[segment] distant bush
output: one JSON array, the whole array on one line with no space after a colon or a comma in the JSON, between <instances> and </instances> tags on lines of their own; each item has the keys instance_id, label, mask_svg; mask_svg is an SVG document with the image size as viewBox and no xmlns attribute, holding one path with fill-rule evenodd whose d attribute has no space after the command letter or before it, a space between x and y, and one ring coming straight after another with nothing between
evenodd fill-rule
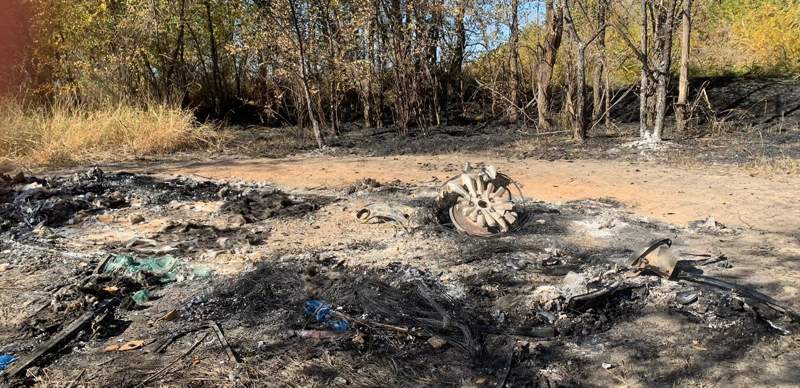
<instances>
[{"instance_id":1,"label":"distant bush","mask_svg":"<svg viewBox=\"0 0 800 388\"><path fill-rule=\"evenodd\" d=\"M695 73L703 75L739 75L746 74L769 75L790 75L800 73L800 1L794 0L724 0L718 3L714 2L698 10L699 14L695 16L697 35L693 38L696 52L693 68Z\"/></svg>"}]
</instances>

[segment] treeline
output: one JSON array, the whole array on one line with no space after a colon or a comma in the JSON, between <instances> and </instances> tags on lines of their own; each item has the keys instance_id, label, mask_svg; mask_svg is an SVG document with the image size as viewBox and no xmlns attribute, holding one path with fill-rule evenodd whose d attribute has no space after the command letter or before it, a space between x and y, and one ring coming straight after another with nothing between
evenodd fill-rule
<instances>
[{"instance_id":1,"label":"treeline","mask_svg":"<svg viewBox=\"0 0 800 388\"><path fill-rule=\"evenodd\" d=\"M199 117L276 125L289 124L312 128L320 147L328 135L337 135L341 123L359 122L368 127L392 126L402 133L460 121L499 119L535 128L540 132L569 129L579 141L594 127L608 125L615 101L632 93L639 96L642 138L661 140L668 111L675 107L678 129L684 124L689 72L752 71L793 72L800 68L800 18L800 7L795 0L725 0L717 2L682 0L111 0L15 0L29 19L27 55L18 70L23 77L18 90L33 102L65 98L88 105L119 101L167 101L195 109ZM733 49L753 63L732 62L729 55L714 61L720 46ZM680 85L677 100L668 92L676 77ZM621 93L611 93L635 80L638 86ZM778 55L763 54L777 49Z\"/></svg>"}]
</instances>

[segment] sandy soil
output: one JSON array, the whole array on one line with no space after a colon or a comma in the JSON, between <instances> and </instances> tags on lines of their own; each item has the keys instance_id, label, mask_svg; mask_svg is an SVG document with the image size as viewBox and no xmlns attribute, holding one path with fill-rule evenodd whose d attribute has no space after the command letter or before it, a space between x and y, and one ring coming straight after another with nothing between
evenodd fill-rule
<instances>
[{"instance_id":1,"label":"sandy soil","mask_svg":"<svg viewBox=\"0 0 800 388\"><path fill-rule=\"evenodd\" d=\"M240 179L250 181L267 181L289 188L340 188L367 177L383 182L399 181L409 183L423 183L442 180L459 172L465 162L483 162L495 165L519 182L527 196L552 203L589 198L614 198L638 214L678 225L711 217L724 224L793 235L800 233L800 176L760 177L733 166L714 166L678 167L646 162L590 161L585 160L573 161L511 160L464 154L450 154L433 156L359 157L301 157L276 159L227 160L167 165L145 171L169 174L193 175L217 179Z\"/></svg>"}]
</instances>

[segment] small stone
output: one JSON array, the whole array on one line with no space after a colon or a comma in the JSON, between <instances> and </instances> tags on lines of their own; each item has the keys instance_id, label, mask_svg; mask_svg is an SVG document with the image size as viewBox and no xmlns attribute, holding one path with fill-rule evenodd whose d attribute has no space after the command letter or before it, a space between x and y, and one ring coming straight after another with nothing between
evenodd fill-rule
<instances>
[{"instance_id":1,"label":"small stone","mask_svg":"<svg viewBox=\"0 0 800 388\"><path fill-rule=\"evenodd\" d=\"M143 223L145 220L144 216L143 216L140 214L132 214L129 218L129 222L133 225Z\"/></svg>"},{"instance_id":2,"label":"small stone","mask_svg":"<svg viewBox=\"0 0 800 388\"><path fill-rule=\"evenodd\" d=\"M348 381L344 378L340 376L338 376L333 379L333 385L347 385L348 383Z\"/></svg>"},{"instance_id":3,"label":"small stone","mask_svg":"<svg viewBox=\"0 0 800 388\"><path fill-rule=\"evenodd\" d=\"M221 237L216 240L218 246L224 250L227 250L233 247L233 241L229 238L225 237Z\"/></svg>"},{"instance_id":4,"label":"small stone","mask_svg":"<svg viewBox=\"0 0 800 388\"><path fill-rule=\"evenodd\" d=\"M247 224L247 221L243 215L239 214L235 214L228 219L228 226L231 227L235 228L239 228Z\"/></svg>"},{"instance_id":5,"label":"small stone","mask_svg":"<svg viewBox=\"0 0 800 388\"><path fill-rule=\"evenodd\" d=\"M107 214L102 214L96 216L97 221L104 224L108 224L112 222L113 222L114 218L113 215Z\"/></svg>"},{"instance_id":6,"label":"small stone","mask_svg":"<svg viewBox=\"0 0 800 388\"><path fill-rule=\"evenodd\" d=\"M435 349L439 349L445 346L448 342L443 338L436 336L429 338L427 342L431 345L431 347Z\"/></svg>"},{"instance_id":7,"label":"small stone","mask_svg":"<svg viewBox=\"0 0 800 388\"><path fill-rule=\"evenodd\" d=\"M610 369L614 368L614 365L610 363L602 363L601 365L603 369L609 370Z\"/></svg>"},{"instance_id":8,"label":"small stone","mask_svg":"<svg viewBox=\"0 0 800 388\"><path fill-rule=\"evenodd\" d=\"M676 301L681 304L686 305L693 303L698 300L699 294L698 292L690 291L681 292L676 294Z\"/></svg>"}]
</instances>

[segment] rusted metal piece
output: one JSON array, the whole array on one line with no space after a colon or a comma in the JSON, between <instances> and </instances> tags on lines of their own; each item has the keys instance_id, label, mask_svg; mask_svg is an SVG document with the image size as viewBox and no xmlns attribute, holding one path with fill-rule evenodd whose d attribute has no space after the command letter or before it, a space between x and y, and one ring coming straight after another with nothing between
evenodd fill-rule
<instances>
[{"instance_id":1,"label":"rusted metal piece","mask_svg":"<svg viewBox=\"0 0 800 388\"><path fill-rule=\"evenodd\" d=\"M414 208L402 205L391 205L380 203L368 205L356 212L356 218L363 223L368 223L375 220L389 220L395 222L407 230L411 228L412 218L416 211Z\"/></svg>"},{"instance_id":2,"label":"rusted metal piece","mask_svg":"<svg viewBox=\"0 0 800 388\"><path fill-rule=\"evenodd\" d=\"M653 243L639 253L631 262L631 267L637 267L641 270L648 270L668 279L673 277L675 273L679 259L677 255L671 250L672 241L669 239L663 239Z\"/></svg>"},{"instance_id":3,"label":"rusted metal piece","mask_svg":"<svg viewBox=\"0 0 800 388\"><path fill-rule=\"evenodd\" d=\"M494 166L486 166L478 168L474 168L467 164L462 174L451 179L446 182L440 192L440 201L453 202L449 209L449 216L457 230L472 236L490 236L502 233L508 232L513 224L517 221L518 215L514 208L511 192L508 187L510 180L507 176L498 173Z\"/></svg>"}]
</instances>

